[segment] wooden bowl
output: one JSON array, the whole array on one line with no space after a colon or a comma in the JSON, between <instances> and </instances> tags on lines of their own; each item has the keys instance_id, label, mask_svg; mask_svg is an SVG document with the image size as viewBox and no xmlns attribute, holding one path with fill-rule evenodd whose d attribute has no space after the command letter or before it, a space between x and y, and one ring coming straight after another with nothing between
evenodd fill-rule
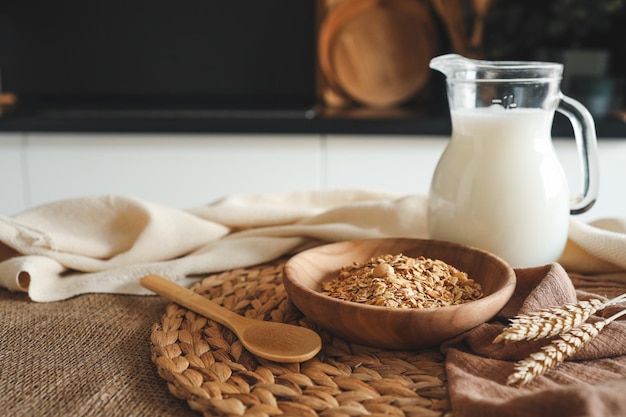
<instances>
[{"instance_id":1,"label":"wooden bowl","mask_svg":"<svg viewBox=\"0 0 626 417\"><path fill-rule=\"evenodd\" d=\"M496 256L478 249L443 241L412 239L373 239L335 243L300 252L287 261L284 271L284 284L289 298L305 316L336 335L354 343L389 349L416 349L435 346L476 326L489 320L501 310L511 297L515 288L516 278L512 267ZM336 276L341 267L357 262L363 263L376 256L386 254L403 254L410 257L424 257L441 260L466 273L483 287L484 296L478 300L452 306L429 308L395 308L374 306L340 300L320 293L321 283Z\"/></svg>"}]
</instances>

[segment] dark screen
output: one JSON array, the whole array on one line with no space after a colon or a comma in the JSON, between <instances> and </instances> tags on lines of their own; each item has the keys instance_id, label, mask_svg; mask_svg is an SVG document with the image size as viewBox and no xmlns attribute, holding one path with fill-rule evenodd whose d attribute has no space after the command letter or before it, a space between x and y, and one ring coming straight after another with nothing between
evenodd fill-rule
<instances>
[{"instance_id":1,"label":"dark screen","mask_svg":"<svg viewBox=\"0 0 626 417\"><path fill-rule=\"evenodd\" d=\"M275 104L312 101L314 96L314 32L315 10L313 1L275 0L256 1L246 0L213 1L205 0L166 1L162 0L21 0L0 6L0 73L3 91L16 93L25 102L56 104L126 104L167 106L239 104Z\"/></svg>"}]
</instances>

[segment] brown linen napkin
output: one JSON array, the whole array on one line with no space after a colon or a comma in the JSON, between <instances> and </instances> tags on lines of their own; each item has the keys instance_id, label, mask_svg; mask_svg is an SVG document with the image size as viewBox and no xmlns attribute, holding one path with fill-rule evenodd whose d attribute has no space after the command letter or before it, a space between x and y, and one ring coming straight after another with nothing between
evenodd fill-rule
<instances>
[{"instance_id":1,"label":"brown linen napkin","mask_svg":"<svg viewBox=\"0 0 626 417\"><path fill-rule=\"evenodd\" d=\"M539 267L516 270L518 285L512 298L495 320L479 326L444 346L451 403L455 417L519 417L523 416L550 417L590 416L595 417L626 416L626 322L621 320L613 322L602 330L600 334L569 360L535 379L522 388L513 387L506 385L507 376L512 373L515 362L540 349L548 340L527 341L504 344L491 343L504 327L508 319L517 314L529 313L538 309L591 298L608 299L626 291L626 285L617 279L590 280L584 290L575 288L572 280L560 264L555 263ZM598 316L606 316L616 311L614 307L598 313L588 321L598 320Z\"/></svg>"}]
</instances>

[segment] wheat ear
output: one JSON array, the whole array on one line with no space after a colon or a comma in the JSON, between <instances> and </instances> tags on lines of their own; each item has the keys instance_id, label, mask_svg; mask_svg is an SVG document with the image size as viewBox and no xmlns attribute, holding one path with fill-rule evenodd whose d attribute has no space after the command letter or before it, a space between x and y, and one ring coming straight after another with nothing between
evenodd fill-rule
<instances>
[{"instance_id":1,"label":"wheat ear","mask_svg":"<svg viewBox=\"0 0 626 417\"><path fill-rule=\"evenodd\" d=\"M620 302L626 298L626 293L607 301L603 301L596 299L569 304L562 306L548 308L527 314L517 316L511 319L509 326L504 329L492 342L497 343L504 341L506 343L523 340L534 340L558 335L566 332L583 324L592 314L609 306Z\"/></svg>"},{"instance_id":2,"label":"wheat ear","mask_svg":"<svg viewBox=\"0 0 626 417\"><path fill-rule=\"evenodd\" d=\"M604 327L626 313L626 309L620 311L612 316L592 324L586 323L561 334L559 338L554 340L548 345L542 347L541 351L533 353L527 358L516 363L514 371L507 379L507 385L522 386L529 382L536 377L555 367L570 357L597 336Z\"/></svg>"}]
</instances>

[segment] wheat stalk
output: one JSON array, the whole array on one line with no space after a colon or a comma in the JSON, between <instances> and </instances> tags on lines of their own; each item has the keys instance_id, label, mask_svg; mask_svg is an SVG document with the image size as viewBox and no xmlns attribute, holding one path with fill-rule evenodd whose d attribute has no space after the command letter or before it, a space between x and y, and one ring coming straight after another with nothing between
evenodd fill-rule
<instances>
[{"instance_id":1,"label":"wheat stalk","mask_svg":"<svg viewBox=\"0 0 626 417\"><path fill-rule=\"evenodd\" d=\"M533 353L527 358L516 363L514 371L507 379L507 385L522 386L529 382L536 377L553 368L578 351L585 345L595 338L604 327L626 313L626 309L620 311L612 316L592 324L586 323L572 329L560 335L558 339L553 340L549 345L542 347L541 351Z\"/></svg>"},{"instance_id":2,"label":"wheat stalk","mask_svg":"<svg viewBox=\"0 0 626 417\"><path fill-rule=\"evenodd\" d=\"M539 310L539 311L517 316L511 319L509 326L504 329L492 342L497 343L504 341L506 343L523 340L534 340L559 335L579 326L585 322L592 314L609 306L620 302L626 298L626 293L607 301L603 301L596 299L574 303Z\"/></svg>"}]
</instances>

